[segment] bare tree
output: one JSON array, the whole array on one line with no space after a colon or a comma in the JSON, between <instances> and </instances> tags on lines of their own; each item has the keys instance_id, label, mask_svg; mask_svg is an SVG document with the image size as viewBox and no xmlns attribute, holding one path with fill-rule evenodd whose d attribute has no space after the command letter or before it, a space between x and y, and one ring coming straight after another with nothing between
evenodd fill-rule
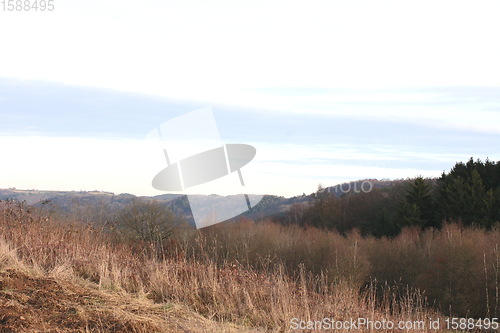
<instances>
[{"instance_id":1,"label":"bare tree","mask_svg":"<svg viewBox=\"0 0 500 333\"><path fill-rule=\"evenodd\" d=\"M122 227L124 231L130 234L135 238L145 241L153 245L161 243L172 235L174 227L179 221L175 214L156 200L148 199L140 199L134 198L131 202L122 209L118 214L118 225Z\"/></svg>"}]
</instances>

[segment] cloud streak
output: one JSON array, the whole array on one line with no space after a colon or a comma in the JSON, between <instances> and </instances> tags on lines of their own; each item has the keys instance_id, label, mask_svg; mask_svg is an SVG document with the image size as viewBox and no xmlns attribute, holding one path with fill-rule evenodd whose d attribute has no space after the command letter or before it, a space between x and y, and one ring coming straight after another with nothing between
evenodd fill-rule
<instances>
[{"instance_id":1,"label":"cloud streak","mask_svg":"<svg viewBox=\"0 0 500 333\"><path fill-rule=\"evenodd\" d=\"M164 157L151 150L152 157L144 153L149 150L139 148L146 134L157 125L184 113L206 106L200 102L176 100L104 89L73 86L37 81L24 81L0 79L0 135L2 156L9 156L11 163L3 166L0 174L10 176L2 180L2 187L34 188L33 184L45 189L85 190L102 190L152 195L159 194L150 187L150 180L159 170L147 166L148 160L163 161ZM223 143L246 143L257 147L257 158L252 164L258 176L247 181L262 184L260 188L254 185L255 193L266 193L290 196L314 190L319 182L330 186L342 181L366 178L404 178L419 175L436 176L452 167L456 161L466 161L470 156L500 160L495 144L500 138L498 132L462 126L440 120L400 116L388 117L360 113L353 114L285 112L228 105L213 105L213 109ZM490 90L480 90L471 90L470 95L483 94L496 103ZM461 89L445 89L447 95L460 94ZM485 119L480 125L489 125ZM417 88L416 94L424 93Z\"/></svg>"}]
</instances>

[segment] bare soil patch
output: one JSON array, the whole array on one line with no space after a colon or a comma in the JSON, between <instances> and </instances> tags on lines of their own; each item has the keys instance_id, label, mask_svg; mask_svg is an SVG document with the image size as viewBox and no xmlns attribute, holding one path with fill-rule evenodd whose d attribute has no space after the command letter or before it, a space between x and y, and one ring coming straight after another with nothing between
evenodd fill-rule
<instances>
[{"instance_id":1,"label":"bare soil patch","mask_svg":"<svg viewBox=\"0 0 500 333\"><path fill-rule=\"evenodd\" d=\"M239 331L237 327L214 322L200 316L181 306L170 304L154 304L151 300L133 298L129 295L105 292L73 282L57 280L45 277L35 277L18 270L8 269L0 272L0 332L4 333L11 332L204 332L217 331L224 332Z\"/></svg>"}]
</instances>

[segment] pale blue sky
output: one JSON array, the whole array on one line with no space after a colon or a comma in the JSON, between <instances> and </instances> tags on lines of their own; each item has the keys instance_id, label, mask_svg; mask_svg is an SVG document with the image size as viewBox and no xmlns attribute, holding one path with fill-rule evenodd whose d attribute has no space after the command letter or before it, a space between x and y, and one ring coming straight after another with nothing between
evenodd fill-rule
<instances>
[{"instance_id":1,"label":"pale blue sky","mask_svg":"<svg viewBox=\"0 0 500 333\"><path fill-rule=\"evenodd\" d=\"M399 1L261 1L189 1L180 3L169 1L91 1L82 2L56 1L54 12L0 12L0 152L3 162L0 168L0 188L8 187L71 190L100 190L148 195L160 194L150 186L150 173L157 172L148 163L141 141L150 130L173 117L207 106L212 107L223 142L254 144L258 155L246 175L255 192L290 196L314 191L319 182L328 185L363 178L399 178L419 175L436 176L472 156L500 160L497 144L500 134L500 48L497 42L500 23L496 18L500 4L494 1L419 1L411 4Z\"/></svg>"}]
</instances>

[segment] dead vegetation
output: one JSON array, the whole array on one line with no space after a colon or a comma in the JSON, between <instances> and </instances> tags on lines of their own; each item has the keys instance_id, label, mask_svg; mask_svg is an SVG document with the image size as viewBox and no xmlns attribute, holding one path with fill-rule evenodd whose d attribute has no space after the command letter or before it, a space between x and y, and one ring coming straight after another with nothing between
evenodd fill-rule
<instances>
[{"instance_id":1,"label":"dead vegetation","mask_svg":"<svg viewBox=\"0 0 500 333\"><path fill-rule=\"evenodd\" d=\"M39 216L30 208L15 202L2 202L0 208L0 322L1 332L158 332L291 331L291 319L296 318L304 321L328 318L339 320L366 318L373 321L428 321L429 316L437 320L439 314L427 308L425 298L418 290L406 289L395 294L389 285L381 296L376 282L365 286L352 276L366 274L367 263L363 260L363 247L368 245L354 234L349 241L354 247L346 246L344 254L340 255L337 248L337 267L342 267L333 280L327 271L316 274L303 263L292 273L286 263L264 255L257 255L251 260L251 253L242 251L247 243L242 239L235 255L247 257L231 258L228 242L226 248L218 247L217 238L209 231L177 230L175 247L170 243L168 253L160 252L143 244L122 239L112 231L67 221L60 221L50 216ZM263 224L257 231L272 237L277 230ZM313 233L316 244L325 245L321 235ZM282 246L286 248L287 238L281 238ZM433 331L426 326L422 331Z\"/></svg>"}]
</instances>

